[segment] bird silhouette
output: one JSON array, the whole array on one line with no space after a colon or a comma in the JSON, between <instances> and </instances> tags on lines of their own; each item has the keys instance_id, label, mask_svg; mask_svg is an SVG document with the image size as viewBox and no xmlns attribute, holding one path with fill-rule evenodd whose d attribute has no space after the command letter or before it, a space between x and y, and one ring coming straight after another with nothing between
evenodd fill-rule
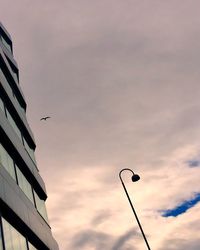
<instances>
[{"instance_id":1,"label":"bird silhouette","mask_svg":"<svg viewBox=\"0 0 200 250\"><path fill-rule=\"evenodd\" d=\"M46 117L42 117L40 120L40 121L44 120L45 121L50 118L52 117L47 116Z\"/></svg>"}]
</instances>

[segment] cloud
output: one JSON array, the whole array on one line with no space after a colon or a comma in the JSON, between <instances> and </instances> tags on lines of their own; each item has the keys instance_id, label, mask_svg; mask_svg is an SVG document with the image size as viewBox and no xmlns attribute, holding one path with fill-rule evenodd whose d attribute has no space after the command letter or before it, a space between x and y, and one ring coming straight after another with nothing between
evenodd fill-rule
<instances>
[{"instance_id":1,"label":"cloud","mask_svg":"<svg viewBox=\"0 0 200 250\"><path fill-rule=\"evenodd\" d=\"M104 233L96 232L93 230L86 230L82 232L80 232L74 236L74 239L72 239L72 245L70 249L93 249L95 248L96 250L107 249L109 244L110 238L110 236Z\"/></svg>"},{"instance_id":2,"label":"cloud","mask_svg":"<svg viewBox=\"0 0 200 250\"><path fill-rule=\"evenodd\" d=\"M194 160L190 160L186 162L189 166L190 167L199 167L200 165L200 161L196 159L192 159Z\"/></svg>"},{"instance_id":3,"label":"cloud","mask_svg":"<svg viewBox=\"0 0 200 250\"><path fill-rule=\"evenodd\" d=\"M112 248L112 250L126 250L124 249L128 250L133 249L133 250L137 248L134 247L134 245L127 245L127 241L128 243L131 238L136 238L138 237L138 233L134 230L131 230L129 231L123 235L119 237L119 239L117 240Z\"/></svg>"},{"instance_id":4,"label":"cloud","mask_svg":"<svg viewBox=\"0 0 200 250\"><path fill-rule=\"evenodd\" d=\"M199 216L199 203L197 206L192 208L186 213L179 217L173 218L169 221L170 225L170 231L168 231L168 235L165 236L165 238L162 243L158 248L160 250L165 250L163 249L172 250L190 249L194 250L198 249L200 240L199 235L198 233L200 229L198 223L196 223L196 216Z\"/></svg>"},{"instance_id":5,"label":"cloud","mask_svg":"<svg viewBox=\"0 0 200 250\"><path fill-rule=\"evenodd\" d=\"M183 239L172 239L171 241L167 241L165 246L164 247L159 249L160 250L178 250L187 249L198 250L199 248L200 240L186 240L182 238Z\"/></svg>"},{"instance_id":6,"label":"cloud","mask_svg":"<svg viewBox=\"0 0 200 250\"><path fill-rule=\"evenodd\" d=\"M101 249L124 250L136 249L134 246L134 242L135 240L132 240L132 244L128 244L130 240L136 238L137 242L138 234L136 230L132 230L132 229L127 232L119 237L118 239L114 239L111 235L106 234L102 232L97 232L94 230L85 230L80 232L76 234L72 240L72 245L70 249L86 249L84 248L89 249L92 247L92 249L101 250Z\"/></svg>"},{"instance_id":7,"label":"cloud","mask_svg":"<svg viewBox=\"0 0 200 250\"><path fill-rule=\"evenodd\" d=\"M112 214L108 211L103 211L105 210L101 211L96 215L94 219L93 219L91 224L94 226L96 226L102 223L106 220L110 219L111 215Z\"/></svg>"}]
</instances>

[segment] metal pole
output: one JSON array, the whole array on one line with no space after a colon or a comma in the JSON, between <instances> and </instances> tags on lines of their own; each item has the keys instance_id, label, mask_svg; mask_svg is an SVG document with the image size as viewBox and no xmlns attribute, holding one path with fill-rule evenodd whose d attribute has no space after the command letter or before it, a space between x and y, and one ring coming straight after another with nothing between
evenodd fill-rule
<instances>
[{"instance_id":1,"label":"metal pole","mask_svg":"<svg viewBox=\"0 0 200 250\"><path fill-rule=\"evenodd\" d=\"M148 250L151 250L146 237L141 225L141 224L134 208L130 198L128 192L122 179L121 174L124 170L128 170L132 172L134 176L134 172L131 169L127 168L124 169L122 169L119 174L119 177L121 181L123 187L129 202L135 217L141 232L144 240L146 244Z\"/></svg>"}]
</instances>

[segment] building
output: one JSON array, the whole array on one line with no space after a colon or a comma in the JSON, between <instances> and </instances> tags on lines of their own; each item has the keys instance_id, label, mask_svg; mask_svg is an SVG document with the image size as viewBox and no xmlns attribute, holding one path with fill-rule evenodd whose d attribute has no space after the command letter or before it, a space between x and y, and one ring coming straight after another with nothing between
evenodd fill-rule
<instances>
[{"instance_id":1,"label":"building","mask_svg":"<svg viewBox=\"0 0 200 250\"><path fill-rule=\"evenodd\" d=\"M33 135L26 119L26 102L19 84L19 76L17 64L13 57L13 50L11 37L0 22L0 250L31 250L36 249L47 250L45 249L57 250L58 246L52 235L48 220L45 205L45 201L47 197L44 183L39 173L34 156L34 151L36 147Z\"/></svg>"}]
</instances>

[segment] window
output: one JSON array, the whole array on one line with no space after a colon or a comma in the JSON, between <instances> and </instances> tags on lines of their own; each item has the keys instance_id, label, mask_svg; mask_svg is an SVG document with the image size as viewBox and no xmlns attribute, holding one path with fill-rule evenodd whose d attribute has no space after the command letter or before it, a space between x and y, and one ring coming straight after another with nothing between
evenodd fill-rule
<instances>
[{"instance_id":1,"label":"window","mask_svg":"<svg viewBox=\"0 0 200 250\"><path fill-rule=\"evenodd\" d=\"M34 194L36 205L36 207L41 216L42 216L47 223L48 223L48 220L46 208L44 200L41 200L35 191L34 190Z\"/></svg>"},{"instance_id":2,"label":"window","mask_svg":"<svg viewBox=\"0 0 200 250\"><path fill-rule=\"evenodd\" d=\"M25 139L22 134L15 121L8 110L7 109L6 107L4 110L4 104L1 98L0 99L0 109L2 109L2 112L3 110L5 114L6 112L6 116L10 124L22 142L26 150L31 158L35 164L36 166L36 161L34 153L34 150L31 148L30 147ZM13 94L14 96L14 93Z\"/></svg>"},{"instance_id":3,"label":"window","mask_svg":"<svg viewBox=\"0 0 200 250\"><path fill-rule=\"evenodd\" d=\"M35 248L29 241L28 244L29 250L37 250L37 248Z\"/></svg>"},{"instance_id":4,"label":"window","mask_svg":"<svg viewBox=\"0 0 200 250\"><path fill-rule=\"evenodd\" d=\"M22 234L11 225L8 221L3 218L2 219L2 230L4 237L5 246L5 250L37 250ZM0 235L0 250L3 250L3 244L1 234Z\"/></svg>"},{"instance_id":5,"label":"window","mask_svg":"<svg viewBox=\"0 0 200 250\"><path fill-rule=\"evenodd\" d=\"M5 40L3 36L0 37L3 44L8 50L12 53L11 45Z\"/></svg>"},{"instance_id":6,"label":"window","mask_svg":"<svg viewBox=\"0 0 200 250\"><path fill-rule=\"evenodd\" d=\"M13 76L16 82L18 83L18 70L14 65L10 59L5 55L8 62L12 70Z\"/></svg>"},{"instance_id":7,"label":"window","mask_svg":"<svg viewBox=\"0 0 200 250\"><path fill-rule=\"evenodd\" d=\"M4 105L4 104L1 98L0 99L0 108L5 114Z\"/></svg>"},{"instance_id":8,"label":"window","mask_svg":"<svg viewBox=\"0 0 200 250\"><path fill-rule=\"evenodd\" d=\"M2 68L0 64L0 73L1 73L4 80L5 82L6 80L6 82L9 86L10 87L12 92L13 92L13 95L15 95L14 93L16 92L13 86L10 82L9 78L8 77L6 72L5 74L5 72ZM23 112L24 113L25 113L25 109L21 103L18 97L17 96L19 95L15 96L15 100L16 99L18 104L20 108Z\"/></svg>"},{"instance_id":9,"label":"window","mask_svg":"<svg viewBox=\"0 0 200 250\"><path fill-rule=\"evenodd\" d=\"M27 245L25 237L18 232L13 226L4 219L2 217L3 226L3 230L5 245L5 249L8 250L25 250L27 249Z\"/></svg>"},{"instance_id":10,"label":"window","mask_svg":"<svg viewBox=\"0 0 200 250\"><path fill-rule=\"evenodd\" d=\"M3 250L3 243L2 234L2 230L1 219L0 222L0 250Z\"/></svg>"},{"instance_id":11,"label":"window","mask_svg":"<svg viewBox=\"0 0 200 250\"><path fill-rule=\"evenodd\" d=\"M34 205L34 202L32 188L29 182L28 182L26 178L17 166L15 163L16 168L18 183L19 186L25 194L30 200Z\"/></svg>"},{"instance_id":12,"label":"window","mask_svg":"<svg viewBox=\"0 0 200 250\"><path fill-rule=\"evenodd\" d=\"M22 141L22 136L21 132L15 122L8 110L6 108L7 118L8 120L11 125L18 136Z\"/></svg>"},{"instance_id":13,"label":"window","mask_svg":"<svg viewBox=\"0 0 200 250\"><path fill-rule=\"evenodd\" d=\"M34 150L31 148L30 147L25 139L26 138L23 138L24 146L28 153L31 158L36 165L36 158L35 160Z\"/></svg>"},{"instance_id":14,"label":"window","mask_svg":"<svg viewBox=\"0 0 200 250\"><path fill-rule=\"evenodd\" d=\"M16 181L16 176L15 171L14 164L13 160L2 145L0 143L0 162L4 168L5 168L12 178Z\"/></svg>"},{"instance_id":15,"label":"window","mask_svg":"<svg viewBox=\"0 0 200 250\"><path fill-rule=\"evenodd\" d=\"M22 107L17 98L13 90L12 89L12 93L14 98L17 102L20 109L23 113L24 114L26 112L24 107Z\"/></svg>"},{"instance_id":16,"label":"window","mask_svg":"<svg viewBox=\"0 0 200 250\"><path fill-rule=\"evenodd\" d=\"M4 111L4 115L6 112L6 116L10 124L13 128L16 133L21 140L22 142L22 135L20 130L16 124L16 123L12 117L10 113L7 109L7 108L4 109L4 104L1 98L0 99L0 107L2 110L3 111Z\"/></svg>"},{"instance_id":17,"label":"window","mask_svg":"<svg viewBox=\"0 0 200 250\"><path fill-rule=\"evenodd\" d=\"M16 74L13 70L13 76L16 82L18 83L18 79L17 72Z\"/></svg>"},{"instance_id":18,"label":"window","mask_svg":"<svg viewBox=\"0 0 200 250\"><path fill-rule=\"evenodd\" d=\"M5 168L10 175L15 181L17 183L18 180L18 185L24 193L29 199L36 208L38 212L44 219L48 224L48 218L45 203L45 201L40 199L36 192L33 189L31 185L28 181L24 175L15 163L4 147L0 143L0 161L1 165ZM35 197L35 201L34 199Z\"/></svg>"}]
</instances>

